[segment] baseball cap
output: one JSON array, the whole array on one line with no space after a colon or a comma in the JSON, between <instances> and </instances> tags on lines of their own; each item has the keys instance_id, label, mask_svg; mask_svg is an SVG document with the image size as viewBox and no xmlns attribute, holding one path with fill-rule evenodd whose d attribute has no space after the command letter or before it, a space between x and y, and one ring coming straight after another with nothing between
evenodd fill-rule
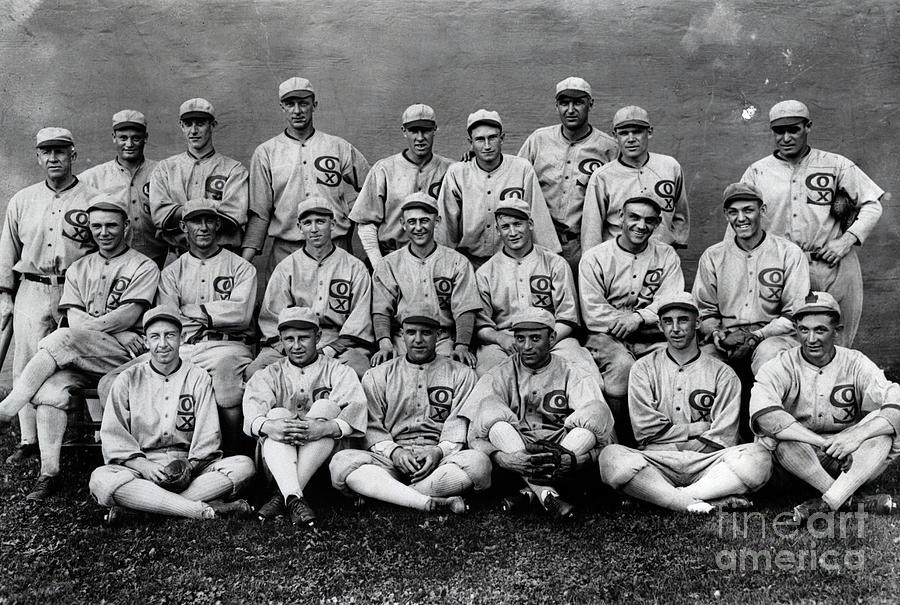
<instances>
[{"instance_id":1,"label":"baseball cap","mask_svg":"<svg viewBox=\"0 0 900 605\"><path fill-rule=\"evenodd\" d=\"M402 319L402 323L413 323L432 326L433 327L440 327L440 323L434 315L434 310L430 307L421 303L412 303L404 314Z\"/></svg>"},{"instance_id":2,"label":"baseball cap","mask_svg":"<svg viewBox=\"0 0 900 605\"><path fill-rule=\"evenodd\" d=\"M742 201L755 201L763 204L763 197L758 188L750 184L741 182L731 184L726 187L723 193L723 205L726 206L733 202Z\"/></svg>"},{"instance_id":3,"label":"baseball cap","mask_svg":"<svg viewBox=\"0 0 900 605\"><path fill-rule=\"evenodd\" d=\"M161 305L148 310L144 315L142 325L145 331L154 323L158 321L165 320L170 322L178 326L179 330L183 327L181 317L178 310L171 306L167 305Z\"/></svg>"},{"instance_id":4,"label":"baseball cap","mask_svg":"<svg viewBox=\"0 0 900 605\"><path fill-rule=\"evenodd\" d=\"M586 96L592 98L592 90L590 85L586 80L574 76L570 76L556 84L556 98L564 94L571 96Z\"/></svg>"},{"instance_id":5,"label":"baseball cap","mask_svg":"<svg viewBox=\"0 0 900 605\"><path fill-rule=\"evenodd\" d=\"M115 113L112 118L112 126L114 131L120 129L131 127L146 131L147 127L147 123L144 114L138 111L125 109Z\"/></svg>"},{"instance_id":6,"label":"baseball cap","mask_svg":"<svg viewBox=\"0 0 900 605\"><path fill-rule=\"evenodd\" d=\"M422 127L435 128L436 125L434 109L428 105L419 103L411 105L403 112L402 119L402 123L404 127Z\"/></svg>"},{"instance_id":7,"label":"baseball cap","mask_svg":"<svg viewBox=\"0 0 900 605\"><path fill-rule=\"evenodd\" d=\"M556 321L554 315L545 309L537 307L529 307L512 316L512 330L533 329L547 328L553 330L555 327Z\"/></svg>"},{"instance_id":8,"label":"baseball cap","mask_svg":"<svg viewBox=\"0 0 900 605\"><path fill-rule=\"evenodd\" d=\"M650 128L650 120L648 112L644 109L637 106L632 105L623 107L616 112L613 119L613 130L626 125L636 125Z\"/></svg>"},{"instance_id":9,"label":"baseball cap","mask_svg":"<svg viewBox=\"0 0 900 605\"><path fill-rule=\"evenodd\" d=\"M499 202L494 212L495 218L503 215L526 219L531 219L531 209L529 204L524 199L516 197L510 197Z\"/></svg>"},{"instance_id":10,"label":"baseball cap","mask_svg":"<svg viewBox=\"0 0 900 605\"><path fill-rule=\"evenodd\" d=\"M103 210L119 212L128 217L128 208L127 203L124 199L115 197L105 193L101 193L91 198L87 207L87 212L98 210Z\"/></svg>"},{"instance_id":11,"label":"baseball cap","mask_svg":"<svg viewBox=\"0 0 900 605\"><path fill-rule=\"evenodd\" d=\"M319 328L319 319L313 310L308 307L293 306L283 309L278 316L278 329L280 330L291 327L296 328Z\"/></svg>"},{"instance_id":12,"label":"baseball cap","mask_svg":"<svg viewBox=\"0 0 900 605\"><path fill-rule=\"evenodd\" d=\"M432 214L438 214L437 201L429 195L423 192L416 192L406 196L401 207L401 212L405 211L409 209L418 208L422 209Z\"/></svg>"},{"instance_id":13,"label":"baseball cap","mask_svg":"<svg viewBox=\"0 0 900 605\"><path fill-rule=\"evenodd\" d=\"M334 205L326 198L317 196L313 196L301 201L298 205L298 221L308 214L317 214L334 218Z\"/></svg>"},{"instance_id":14,"label":"baseball cap","mask_svg":"<svg viewBox=\"0 0 900 605\"><path fill-rule=\"evenodd\" d=\"M480 109L468 115L467 122L467 133L470 133L474 127L480 124L485 124L495 126L501 129L503 128L501 119L498 112L485 109Z\"/></svg>"},{"instance_id":15,"label":"baseball cap","mask_svg":"<svg viewBox=\"0 0 900 605\"><path fill-rule=\"evenodd\" d=\"M652 206L655 210L657 214L661 214L662 210L660 203L656 200L650 197L642 196L635 196L625 200L622 206L623 208L631 203L641 203L646 204Z\"/></svg>"},{"instance_id":16,"label":"baseball cap","mask_svg":"<svg viewBox=\"0 0 900 605\"><path fill-rule=\"evenodd\" d=\"M770 126L780 126L794 124L803 121L810 121L810 114L808 108L804 103L796 100L785 100L776 104L770 109L769 116Z\"/></svg>"},{"instance_id":17,"label":"baseball cap","mask_svg":"<svg viewBox=\"0 0 900 605\"><path fill-rule=\"evenodd\" d=\"M803 315L814 313L828 313L835 314L840 319L841 313L840 307L835 298L830 294L826 292L816 291L810 291L801 304L794 312L793 317L796 319Z\"/></svg>"},{"instance_id":18,"label":"baseball cap","mask_svg":"<svg viewBox=\"0 0 900 605\"><path fill-rule=\"evenodd\" d=\"M665 312L671 309L678 308L689 310L699 315L699 310L691 294L687 292L677 292L665 295L656 299L658 306L657 314L661 315Z\"/></svg>"},{"instance_id":19,"label":"baseball cap","mask_svg":"<svg viewBox=\"0 0 900 605\"><path fill-rule=\"evenodd\" d=\"M74 145L74 141L72 133L67 129L59 127L47 127L39 130L36 136L36 148L64 146L70 146Z\"/></svg>"},{"instance_id":20,"label":"baseball cap","mask_svg":"<svg viewBox=\"0 0 900 605\"><path fill-rule=\"evenodd\" d=\"M282 100L292 97L297 97L314 96L315 92L309 79L298 77L291 77L280 84L278 89L279 99Z\"/></svg>"},{"instance_id":21,"label":"baseball cap","mask_svg":"<svg viewBox=\"0 0 900 605\"><path fill-rule=\"evenodd\" d=\"M194 98L186 101L180 106L179 115L180 119L189 118L204 118L215 119L215 111L213 105L205 99L201 98Z\"/></svg>"},{"instance_id":22,"label":"baseball cap","mask_svg":"<svg viewBox=\"0 0 900 605\"><path fill-rule=\"evenodd\" d=\"M216 204L213 200L209 198L202 197L189 200L182 206L182 220L188 220L194 216L209 215L219 216Z\"/></svg>"}]
</instances>

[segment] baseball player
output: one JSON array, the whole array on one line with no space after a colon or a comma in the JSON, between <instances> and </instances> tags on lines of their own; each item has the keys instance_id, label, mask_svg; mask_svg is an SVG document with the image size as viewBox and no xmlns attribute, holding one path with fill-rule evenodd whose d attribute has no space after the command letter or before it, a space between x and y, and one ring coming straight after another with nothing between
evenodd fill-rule
<instances>
[{"instance_id":1,"label":"baseball player","mask_svg":"<svg viewBox=\"0 0 900 605\"><path fill-rule=\"evenodd\" d=\"M470 350L476 315L481 309L481 302L476 289L474 273L468 261L458 252L435 242L435 230L441 221L434 198L424 193L413 193L406 197L401 208L402 225L410 240L406 246L386 256L373 273L372 310L375 337L379 348L373 356L371 365L375 366L405 352L405 345L395 318L405 317L411 304L428 304L441 324L437 348L439 355L451 357L474 368L476 359Z\"/></svg>"},{"instance_id":2,"label":"baseball player","mask_svg":"<svg viewBox=\"0 0 900 605\"><path fill-rule=\"evenodd\" d=\"M287 128L280 134L259 145L252 155L250 171L250 216L242 254L248 261L263 249L267 233L272 239L271 268L299 248L302 235L297 227L297 203L313 196L328 198L337 210L332 236L337 245L349 251L352 227L348 215L369 169L368 161L356 148L342 138L315 130L313 117L317 106L315 92L309 80L294 76L281 83L278 90L281 107L287 118Z\"/></svg>"},{"instance_id":3,"label":"baseball player","mask_svg":"<svg viewBox=\"0 0 900 605\"><path fill-rule=\"evenodd\" d=\"M179 311L173 308L157 307L145 313L143 326L150 357L129 368L116 378L105 409L101 426L102 451L105 464L92 472L89 484L91 494L103 506L120 507L159 514L199 519L210 519L236 513L248 513L250 509L246 501L223 502L222 498L233 497L254 475L254 462L246 456L221 457L218 420L211 382L207 372L179 358L182 326ZM187 460L190 482L179 494L164 488L169 463Z\"/></svg>"},{"instance_id":4,"label":"baseball player","mask_svg":"<svg viewBox=\"0 0 900 605\"><path fill-rule=\"evenodd\" d=\"M480 377L488 370L516 353L516 343L511 327L513 318L523 310L530 308L542 308L554 314L556 339L552 351L572 363L581 365L582 369L601 380L589 351L580 346L573 334L580 326L577 295L571 270L563 258L533 243L533 222L528 204L519 197L500 201L495 212L496 227L504 246L478 269L475 277L483 308L476 320L477 334L481 343L478 353L476 371Z\"/></svg>"},{"instance_id":5,"label":"baseball player","mask_svg":"<svg viewBox=\"0 0 900 605\"><path fill-rule=\"evenodd\" d=\"M776 148L774 153L752 164L740 179L757 187L768 207L768 212L763 221L764 228L799 245L807 254L810 265L810 278L813 288L831 293L841 306L845 329L838 334L838 345L851 347L858 329L863 303L862 275L855 247L863 244L882 214L881 200L890 197L850 160L840 155L811 148L806 142L812 125L808 107L800 101L789 100L778 103L771 108L769 117Z\"/></svg>"},{"instance_id":6,"label":"baseball player","mask_svg":"<svg viewBox=\"0 0 900 605\"><path fill-rule=\"evenodd\" d=\"M597 169L590 178L585 193L582 226L582 249L586 251L603 241L611 239L622 231L620 210L625 200L634 197L650 197L656 199L662 208L662 220L654 237L677 248L685 248L689 237L689 208L681 165L670 156L649 152L649 144L653 130L647 110L636 106L626 106L617 111L613 119L613 131L619 150L617 159Z\"/></svg>"},{"instance_id":7,"label":"baseball player","mask_svg":"<svg viewBox=\"0 0 900 605\"><path fill-rule=\"evenodd\" d=\"M601 372L605 398L616 419L616 430L622 443L633 444L628 415L628 376L635 359L653 350L664 346L664 339L658 328L657 301L661 296L684 291L684 280L678 255L671 246L651 237L661 222L661 208L655 200L647 197L634 197L625 201L619 211L622 230L617 236L584 252L579 267L580 303L588 336L586 345Z\"/></svg>"},{"instance_id":8,"label":"baseball player","mask_svg":"<svg viewBox=\"0 0 900 605\"><path fill-rule=\"evenodd\" d=\"M365 394L355 373L346 365L318 353L317 346L321 337L319 318L309 307L288 307L279 314L278 328L286 357L253 375L247 384L243 402L245 433L260 440L262 456L279 489L258 511L261 519L266 520L282 515L286 506L292 524L313 526L317 516L304 497L304 491L311 477L331 456L338 443L346 437L362 437L366 430L367 416Z\"/></svg>"},{"instance_id":9,"label":"baseball player","mask_svg":"<svg viewBox=\"0 0 900 605\"><path fill-rule=\"evenodd\" d=\"M166 259L168 245L156 236L156 228L152 220L149 202L150 176L158 162L145 158L144 151L149 136L145 114L125 108L112 116L112 139L117 153L114 159L86 170L77 177L87 185L121 199L127 204L129 224L128 243L131 248L151 258L161 269Z\"/></svg>"},{"instance_id":10,"label":"baseball player","mask_svg":"<svg viewBox=\"0 0 900 605\"><path fill-rule=\"evenodd\" d=\"M360 378L369 367L369 353L374 340L371 317L371 280L364 263L340 247L335 246L331 236L336 209L328 199L314 196L299 202L298 218L303 239L301 247L279 263L270 277L259 315L259 324L263 346L258 357L246 370L246 377L284 357L277 328L279 315L285 308L295 306L311 308L319 318L322 335L318 345L319 352L324 356L334 358L352 368Z\"/></svg>"},{"instance_id":11,"label":"baseball player","mask_svg":"<svg viewBox=\"0 0 900 605\"><path fill-rule=\"evenodd\" d=\"M658 298L659 325L668 344L635 361L629 380L629 405L631 422L638 445L636 449L612 443L600 452L599 464L602 481L634 497L672 510L706 514L714 510L749 508L753 504L741 495L758 489L768 480L772 467L770 451L758 443L738 445L738 428L741 388L737 375L724 363L700 351L696 336L699 312L690 294L679 292Z\"/></svg>"},{"instance_id":12,"label":"baseball player","mask_svg":"<svg viewBox=\"0 0 900 605\"><path fill-rule=\"evenodd\" d=\"M79 181L73 174L72 166L77 157L73 136L69 130L57 126L40 129L36 136L36 157L45 177L44 181L21 190L9 200L0 241L0 331L13 328L15 353L12 370L14 386L28 361L36 354L39 341L57 327L60 317L58 305L63 289L65 272L74 261L96 249L88 227L87 202L99 192ZM27 405L19 411L20 445L7 459L7 463L16 463L38 454L38 439L34 409Z\"/></svg>"},{"instance_id":13,"label":"baseball player","mask_svg":"<svg viewBox=\"0 0 900 605\"><path fill-rule=\"evenodd\" d=\"M601 166L615 159L618 151L616 140L590 124L589 115L594 103L590 84L582 78L570 76L557 83L555 98L560 124L536 129L524 142L518 153L532 164L536 173L562 248L562 254L575 272L582 254L581 243L582 214L587 183L594 171Z\"/></svg>"},{"instance_id":14,"label":"baseball player","mask_svg":"<svg viewBox=\"0 0 900 605\"><path fill-rule=\"evenodd\" d=\"M511 197L523 198L530 206L535 227L535 242L556 254L562 250L542 191L533 167L523 158L501 153L504 134L500 116L497 112L481 109L467 116L468 139L474 153L474 161L455 162L447 170L438 199L438 206L441 219L436 238L439 243L456 249L470 260L476 269L501 248L500 237L493 228L493 213L499 202Z\"/></svg>"},{"instance_id":15,"label":"baseball player","mask_svg":"<svg viewBox=\"0 0 900 605\"><path fill-rule=\"evenodd\" d=\"M794 522L803 523L814 513L850 508L850 499L860 487L878 477L900 453L900 386L887 380L883 372L861 352L835 345L842 327L840 305L831 294L812 291L794 311L794 323L802 345L783 352L760 369L752 390L750 405L753 429L774 452L775 460L789 472L802 479L823 495L793 508ZM852 509L861 506L867 512L890 514L897 513L897 503L888 495L881 494L853 500Z\"/></svg>"},{"instance_id":16,"label":"baseball player","mask_svg":"<svg viewBox=\"0 0 900 605\"><path fill-rule=\"evenodd\" d=\"M440 190L442 180L452 160L433 153L434 136L437 130L434 109L424 104L413 104L403 112L401 130L407 142L407 148L401 152L376 162L367 177L349 215L350 219L358 224L358 234L371 266L375 268L383 256L398 249L407 243L408 239L401 226L401 206L407 195L417 192L424 192L436 198Z\"/></svg>"},{"instance_id":17,"label":"baseball player","mask_svg":"<svg viewBox=\"0 0 900 605\"><path fill-rule=\"evenodd\" d=\"M767 209L759 189L745 183L735 183L727 186L723 194L725 216L735 236L710 247L701 255L692 292L700 310L700 331L705 342L704 351L734 363L748 360L754 376L763 364L783 350L797 345L791 320L793 311L809 290L809 268L802 250L790 241L762 229L761 225Z\"/></svg>"},{"instance_id":18,"label":"baseball player","mask_svg":"<svg viewBox=\"0 0 900 605\"><path fill-rule=\"evenodd\" d=\"M159 162L150 177L150 203L151 217L161 237L180 253L187 250L188 246L181 224L184 203L191 199L208 198L215 201L222 223L218 236L220 244L232 250L239 250L247 221L248 203L248 172L240 162L219 153L213 148L213 135L217 122L213 105L204 98L194 98L186 101L179 107L180 126L187 143L187 151Z\"/></svg>"},{"instance_id":19,"label":"baseball player","mask_svg":"<svg viewBox=\"0 0 900 605\"><path fill-rule=\"evenodd\" d=\"M599 449L614 441L612 416L603 399L600 386L595 379L551 352L557 318L545 309L530 306L514 318L511 324L519 351L480 378L459 414L470 421L468 440L472 448L489 455L494 465L521 478L527 486L517 497L504 499L504 509L513 510L535 499L555 518L565 518L573 515L575 507L560 497L557 487L574 478L577 472L593 465Z\"/></svg>"},{"instance_id":20,"label":"baseball player","mask_svg":"<svg viewBox=\"0 0 900 605\"><path fill-rule=\"evenodd\" d=\"M402 334L407 353L368 371L361 382L368 402L368 427L363 441L368 450L351 449L338 452L329 464L333 485L340 490L416 509L430 511L448 510L457 514L465 512L466 506L461 495L473 489L482 490L490 486L491 464L486 454L465 448L468 422L457 413L477 381L474 372L464 365L436 355L436 344L441 324L427 305L414 305L409 308L402 322Z\"/></svg>"}]
</instances>

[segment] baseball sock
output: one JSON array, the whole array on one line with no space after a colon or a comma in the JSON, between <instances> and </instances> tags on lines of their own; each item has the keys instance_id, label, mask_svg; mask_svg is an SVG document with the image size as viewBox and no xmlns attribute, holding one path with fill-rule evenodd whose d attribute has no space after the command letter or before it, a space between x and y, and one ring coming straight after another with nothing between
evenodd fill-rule
<instances>
[{"instance_id":1,"label":"baseball sock","mask_svg":"<svg viewBox=\"0 0 900 605\"><path fill-rule=\"evenodd\" d=\"M429 497L410 487L399 482L384 469L372 464L364 464L347 476L346 483L354 492L371 498L401 506L421 510L427 510Z\"/></svg>"},{"instance_id":2,"label":"baseball sock","mask_svg":"<svg viewBox=\"0 0 900 605\"><path fill-rule=\"evenodd\" d=\"M710 466L707 470L698 480L682 489L683 493L700 500L710 500L736 494L746 493L747 487L743 481L725 462L721 460Z\"/></svg>"},{"instance_id":3,"label":"baseball sock","mask_svg":"<svg viewBox=\"0 0 900 605\"><path fill-rule=\"evenodd\" d=\"M448 463L435 469L430 475L412 486L415 491L431 496L444 497L462 494L473 488L474 483L463 469L456 464Z\"/></svg>"},{"instance_id":4,"label":"baseball sock","mask_svg":"<svg viewBox=\"0 0 900 605\"><path fill-rule=\"evenodd\" d=\"M629 482L622 486L621 490L633 497L673 510L684 511L692 504L697 503L698 499L673 486L658 470L648 464L640 469Z\"/></svg>"},{"instance_id":5,"label":"baseball sock","mask_svg":"<svg viewBox=\"0 0 900 605\"><path fill-rule=\"evenodd\" d=\"M26 365L14 383L14 387L7 397L0 404L0 416L11 417L29 404L32 398L45 381L58 370L58 365L51 355L45 349L39 349Z\"/></svg>"},{"instance_id":6,"label":"baseball sock","mask_svg":"<svg viewBox=\"0 0 900 605\"><path fill-rule=\"evenodd\" d=\"M840 474L827 491L822 495L822 499L835 511L866 482L883 469L885 460L891 449L892 441L890 437L882 435L865 440L853 454L853 463L847 471Z\"/></svg>"},{"instance_id":7,"label":"baseball sock","mask_svg":"<svg viewBox=\"0 0 900 605\"><path fill-rule=\"evenodd\" d=\"M33 444L37 443L36 413L33 406L27 405L19 411L18 415L20 430L20 442L23 444Z\"/></svg>"},{"instance_id":8,"label":"baseball sock","mask_svg":"<svg viewBox=\"0 0 900 605\"><path fill-rule=\"evenodd\" d=\"M206 502L229 495L234 491L234 484L230 478L221 472L215 471L208 471L196 477L190 484L180 495L185 498L190 500Z\"/></svg>"},{"instance_id":9,"label":"baseball sock","mask_svg":"<svg viewBox=\"0 0 900 605\"><path fill-rule=\"evenodd\" d=\"M577 455L584 454L591 450L596 443L596 438L594 434L587 429L579 427L575 427L569 430L569 431L559 444Z\"/></svg>"},{"instance_id":10,"label":"baseball sock","mask_svg":"<svg viewBox=\"0 0 900 605\"><path fill-rule=\"evenodd\" d=\"M783 441L778 443L775 453L776 460L788 471L792 474L803 480L821 493L826 493L834 482L834 478L829 475L822 466L813 447L805 443L790 441Z\"/></svg>"},{"instance_id":11,"label":"baseball sock","mask_svg":"<svg viewBox=\"0 0 900 605\"><path fill-rule=\"evenodd\" d=\"M204 517L204 510L209 507L202 502L190 500L180 495L166 490L148 480L136 478L118 488L113 495L114 502L122 506L135 510L166 515L200 519Z\"/></svg>"},{"instance_id":12,"label":"baseball sock","mask_svg":"<svg viewBox=\"0 0 900 605\"><path fill-rule=\"evenodd\" d=\"M538 498L539 502L543 503L547 495L551 493L557 497L559 497L559 493L555 488L545 485L541 485L533 483L527 480L525 480L526 485L533 491Z\"/></svg>"},{"instance_id":13,"label":"baseball sock","mask_svg":"<svg viewBox=\"0 0 900 605\"><path fill-rule=\"evenodd\" d=\"M41 460L41 474L53 476L59 474L61 447L67 424L67 412L50 406L38 406L36 412L36 423Z\"/></svg>"},{"instance_id":14,"label":"baseball sock","mask_svg":"<svg viewBox=\"0 0 900 605\"><path fill-rule=\"evenodd\" d=\"M525 450L526 446L519 432L507 422L501 421L496 423L490 428L489 435L489 439L492 444L503 452L508 453Z\"/></svg>"},{"instance_id":15,"label":"baseball sock","mask_svg":"<svg viewBox=\"0 0 900 605\"><path fill-rule=\"evenodd\" d=\"M272 439L266 439L263 444L262 449L263 457L282 495L286 498L290 495L302 495L302 490L298 480L297 460L298 456L298 450L295 446L279 442Z\"/></svg>"},{"instance_id":16,"label":"baseball sock","mask_svg":"<svg viewBox=\"0 0 900 605\"><path fill-rule=\"evenodd\" d=\"M309 442L301 446L297 450L297 458L295 475L301 491L299 495L302 495L302 491L306 486L313 475L328 459L335 447L335 440L331 438L325 438Z\"/></svg>"}]
</instances>

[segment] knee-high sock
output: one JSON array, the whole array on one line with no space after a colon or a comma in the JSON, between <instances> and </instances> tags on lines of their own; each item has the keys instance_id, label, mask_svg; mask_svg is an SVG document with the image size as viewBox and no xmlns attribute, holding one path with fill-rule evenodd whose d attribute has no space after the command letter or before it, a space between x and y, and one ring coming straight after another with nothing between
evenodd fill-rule
<instances>
[{"instance_id":1,"label":"knee-high sock","mask_svg":"<svg viewBox=\"0 0 900 605\"><path fill-rule=\"evenodd\" d=\"M145 479L136 479L119 487L113 494L113 498L116 503L124 507L141 511L165 515L192 518L203 518L203 513L207 506L202 502L190 500L180 495L168 491Z\"/></svg>"},{"instance_id":2,"label":"knee-high sock","mask_svg":"<svg viewBox=\"0 0 900 605\"><path fill-rule=\"evenodd\" d=\"M14 382L13 388L9 395L0 403L0 416L10 418L29 404L32 398L45 381L49 378L59 369L53 357L44 349L39 349L26 365L22 372Z\"/></svg>"},{"instance_id":3,"label":"knee-high sock","mask_svg":"<svg viewBox=\"0 0 900 605\"><path fill-rule=\"evenodd\" d=\"M584 428L579 427L575 427L570 430L561 441L560 445L566 448L577 455L585 454L593 448L596 444L596 437L592 432Z\"/></svg>"},{"instance_id":4,"label":"knee-high sock","mask_svg":"<svg viewBox=\"0 0 900 605\"><path fill-rule=\"evenodd\" d=\"M424 479L411 486L415 491L428 496L443 497L461 495L474 487L474 483L463 469L454 463L448 463L439 467Z\"/></svg>"},{"instance_id":5,"label":"knee-high sock","mask_svg":"<svg viewBox=\"0 0 900 605\"><path fill-rule=\"evenodd\" d=\"M494 423L489 432L489 439L492 444L503 452L508 453L525 450L526 448L523 438L517 430L507 422L502 421Z\"/></svg>"},{"instance_id":6,"label":"knee-high sock","mask_svg":"<svg viewBox=\"0 0 900 605\"><path fill-rule=\"evenodd\" d=\"M886 436L879 436L864 441L852 456L852 464L846 472L842 472L821 498L835 511L864 484L882 470L887 456L891 447L891 438Z\"/></svg>"},{"instance_id":7,"label":"knee-high sock","mask_svg":"<svg viewBox=\"0 0 900 605\"><path fill-rule=\"evenodd\" d=\"M428 496L400 482L393 477L384 469L372 464L364 464L347 476L346 483L354 492L375 499L410 508L421 510L427 510L429 498Z\"/></svg>"},{"instance_id":8,"label":"knee-high sock","mask_svg":"<svg viewBox=\"0 0 900 605\"><path fill-rule=\"evenodd\" d=\"M296 446L283 443L268 438L263 444L262 449L263 457L282 495L286 498L291 495L302 495L302 489L298 481L297 461L298 457L298 451Z\"/></svg>"},{"instance_id":9,"label":"knee-high sock","mask_svg":"<svg viewBox=\"0 0 900 605\"><path fill-rule=\"evenodd\" d=\"M681 489L683 493L698 500L709 500L737 494L742 494L747 491L747 487L744 483L730 467L721 460L714 464L696 481L692 484Z\"/></svg>"},{"instance_id":10,"label":"knee-high sock","mask_svg":"<svg viewBox=\"0 0 900 605\"><path fill-rule=\"evenodd\" d=\"M789 472L803 480L821 493L827 492L835 480L825 470L819 461L814 449L811 445L800 442L787 441L779 443L776 452L776 457L779 463Z\"/></svg>"},{"instance_id":11,"label":"knee-high sock","mask_svg":"<svg viewBox=\"0 0 900 605\"><path fill-rule=\"evenodd\" d=\"M696 503L698 499L685 492L685 490L677 488L672 484L654 467L647 465L638 471L631 480L620 488L625 493L636 498L647 501L662 507L673 510L684 511L691 504Z\"/></svg>"},{"instance_id":12,"label":"knee-high sock","mask_svg":"<svg viewBox=\"0 0 900 605\"><path fill-rule=\"evenodd\" d=\"M63 410L43 405L36 408L36 423L41 460L41 474L54 476L59 474L61 446L67 424L67 413Z\"/></svg>"},{"instance_id":13,"label":"knee-high sock","mask_svg":"<svg viewBox=\"0 0 900 605\"><path fill-rule=\"evenodd\" d=\"M36 413L33 406L27 405L18 412L18 416L20 428L20 442L23 444L36 444L38 440L36 422Z\"/></svg>"},{"instance_id":14,"label":"knee-high sock","mask_svg":"<svg viewBox=\"0 0 900 605\"><path fill-rule=\"evenodd\" d=\"M193 480L186 490L179 495L189 500L206 502L226 496L234 490L234 484L229 477L218 471L209 471L200 475Z\"/></svg>"},{"instance_id":15,"label":"knee-high sock","mask_svg":"<svg viewBox=\"0 0 900 605\"><path fill-rule=\"evenodd\" d=\"M297 481L302 492L315 472L326 462L333 451L335 446L335 440L331 438L325 438L306 443L298 448L297 457L297 466L296 473Z\"/></svg>"}]
</instances>

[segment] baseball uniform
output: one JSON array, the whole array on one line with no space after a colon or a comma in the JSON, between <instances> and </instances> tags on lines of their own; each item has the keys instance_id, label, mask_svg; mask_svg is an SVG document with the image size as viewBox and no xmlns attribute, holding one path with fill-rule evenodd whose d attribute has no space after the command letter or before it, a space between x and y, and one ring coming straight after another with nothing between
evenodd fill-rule
<instances>
[{"instance_id":1,"label":"baseball uniform","mask_svg":"<svg viewBox=\"0 0 900 605\"><path fill-rule=\"evenodd\" d=\"M562 247L562 255L575 269L582 253L581 244L582 215L587 184L594 171L617 158L618 148L615 140L607 134L591 126L589 132L579 140L571 141L564 136L561 124L536 129L524 142L517 154L532 163Z\"/></svg>"},{"instance_id":2,"label":"baseball uniform","mask_svg":"<svg viewBox=\"0 0 900 605\"><path fill-rule=\"evenodd\" d=\"M435 237L436 241L457 250L468 258L477 268L501 248L502 243L496 229L493 212L499 202L509 197L520 197L530 204L536 243L558 254L561 250L558 237L536 175L528 161L517 156L502 154L502 160L499 166L490 172L483 170L476 160L454 163L447 170L438 199L438 205L441 221L437 226Z\"/></svg>"},{"instance_id":3,"label":"baseball uniform","mask_svg":"<svg viewBox=\"0 0 900 605\"><path fill-rule=\"evenodd\" d=\"M882 213L880 199L884 192L853 162L840 155L811 148L808 154L795 164L781 159L774 154L753 163L740 179L759 188L767 207L762 224L767 231L783 237L807 249L818 249L847 232L852 233L862 245L875 226ZM855 338L862 310L863 292L862 275L856 250L852 249L834 268L813 255L809 256L812 289L826 291L835 296L841 307L845 327L837 343L849 347ZM858 217L845 229L831 208L842 198L858 211Z\"/></svg>"},{"instance_id":4,"label":"baseball uniform","mask_svg":"<svg viewBox=\"0 0 900 605\"><path fill-rule=\"evenodd\" d=\"M637 168L628 165L618 159L602 166L595 171L588 182L585 193L581 235L582 250L587 251L597 244L615 237L621 232L621 211L626 200L633 197L650 197L659 201L662 212L660 225L653 234L653 238L674 246L686 247L689 235L689 209L682 168L673 157L650 152L646 164Z\"/></svg>"}]
</instances>

